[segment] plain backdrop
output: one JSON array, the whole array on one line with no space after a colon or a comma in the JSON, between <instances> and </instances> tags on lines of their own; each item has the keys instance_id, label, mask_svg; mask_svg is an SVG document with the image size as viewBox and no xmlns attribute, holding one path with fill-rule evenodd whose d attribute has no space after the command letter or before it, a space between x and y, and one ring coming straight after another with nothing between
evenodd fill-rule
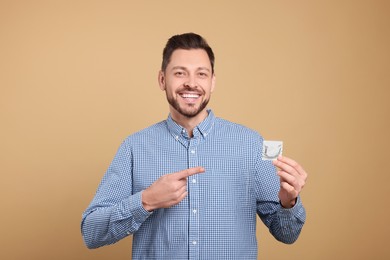
<instances>
[{"instance_id":1,"label":"plain backdrop","mask_svg":"<svg viewBox=\"0 0 390 260\"><path fill-rule=\"evenodd\" d=\"M259 259L389 259L389 195L390 72L390 1L345 1L202 1L118 1L114 0L20 1L0 0L0 191L1 259L131 259L131 236L111 246L89 251L84 245L80 232L81 215L92 199L99 183L120 144L128 135L167 118L169 109L164 94L158 87L157 75L161 62L162 50L168 38L175 34L195 31L206 38L216 54L217 85L209 106L217 116L245 125L260 132L267 140L284 140L284 154L299 161L309 173L308 182L301 196L307 211L307 222L298 241L292 245L284 245L274 240L261 222L258 227Z\"/></svg>"}]
</instances>

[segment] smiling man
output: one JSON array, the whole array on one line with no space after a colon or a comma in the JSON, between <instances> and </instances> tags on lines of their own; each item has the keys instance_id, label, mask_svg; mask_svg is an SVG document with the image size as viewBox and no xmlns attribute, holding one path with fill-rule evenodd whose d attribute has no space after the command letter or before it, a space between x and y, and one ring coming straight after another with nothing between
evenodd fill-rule
<instances>
[{"instance_id":1,"label":"smiling man","mask_svg":"<svg viewBox=\"0 0 390 260\"><path fill-rule=\"evenodd\" d=\"M307 173L298 163L288 157L280 157L273 161L262 160L262 150L263 138L253 130L217 117L206 106L215 87L214 58L213 51L202 37L193 33L171 36L164 49L162 66L158 76L159 87L166 93L170 111L167 119L131 135L124 140L102 180L94 198L83 215L81 228L83 237L88 248L95 248L114 243L133 234L132 259L257 259L256 220L257 214L274 237L283 243L293 243L298 237L305 221L306 215L299 195L306 181Z\"/></svg>"},{"instance_id":2,"label":"smiling man","mask_svg":"<svg viewBox=\"0 0 390 260\"><path fill-rule=\"evenodd\" d=\"M215 76L208 55L204 49L176 49L170 56L170 61L159 73L159 84L161 89L165 91L170 108L171 115L174 120L189 131L190 137L192 134L192 130L207 117L208 113L206 108L215 85Z\"/></svg>"}]
</instances>

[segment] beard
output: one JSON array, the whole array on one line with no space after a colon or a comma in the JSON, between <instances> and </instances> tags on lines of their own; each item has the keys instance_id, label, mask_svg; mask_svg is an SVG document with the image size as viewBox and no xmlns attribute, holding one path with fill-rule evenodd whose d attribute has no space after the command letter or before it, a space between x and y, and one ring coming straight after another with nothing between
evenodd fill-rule
<instances>
[{"instance_id":1,"label":"beard","mask_svg":"<svg viewBox=\"0 0 390 260\"><path fill-rule=\"evenodd\" d=\"M202 102L197 109L195 104L186 104L191 108L185 107L181 107L178 101L171 96L170 97L166 91L166 97L169 104L178 112L182 115L188 118L192 118L195 117L201 112L205 109L209 102L209 98L202 101Z\"/></svg>"}]
</instances>

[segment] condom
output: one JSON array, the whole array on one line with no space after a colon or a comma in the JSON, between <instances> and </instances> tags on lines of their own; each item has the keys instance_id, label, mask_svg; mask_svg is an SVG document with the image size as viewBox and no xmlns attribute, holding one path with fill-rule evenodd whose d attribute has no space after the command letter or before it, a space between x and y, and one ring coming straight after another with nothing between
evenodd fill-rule
<instances>
[{"instance_id":1,"label":"condom","mask_svg":"<svg viewBox=\"0 0 390 260\"><path fill-rule=\"evenodd\" d=\"M282 155L283 147L283 142L281 141L268 141L264 140L263 142L262 153L262 159L265 160L273 160L277 159L278 156Z\"/></svg>"}]
</instances>

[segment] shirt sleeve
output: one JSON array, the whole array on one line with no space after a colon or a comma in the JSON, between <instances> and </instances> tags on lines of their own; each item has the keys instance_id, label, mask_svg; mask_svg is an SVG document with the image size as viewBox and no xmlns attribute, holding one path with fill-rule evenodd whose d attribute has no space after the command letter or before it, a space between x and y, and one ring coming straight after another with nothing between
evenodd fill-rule
<instances>
[{"instance_id":1,"label":"shirt sleeve","mask_svg":"<svg viewBox=\"0 0 390 260\"><path fill-rule=\"evenodd\" d=\"M105 245L112 244L129 235L137 231L144 221L149 217L151 213L145 210L142 205L142 191L134 194L132 188L132 154L125 140L120 146L112 162L104 176L91 203L82 215L81 230L84 241L88 248L97 248Z\"/></svg>"},{"instance_id":2,"label":"shirt sleeve","mask_svg":"<svg viewBox=\"0 0 390 260\"><path fill-rule=\"evenodd\" d=\"M300 197L298 197L297 202L292 208L288 209L282 207L279 201L278 194L280 187L280 182L276 168L271 161L265 161L261 159L261 150L257 155L256 160L255 173L255 191L257 203L257 212L262 221L268 228L271 234L279 241L288 244L294 243L298 238L306 219L306 213ZM262 139L259 147L262 148Z\"/></svg>"}]
</instances>

